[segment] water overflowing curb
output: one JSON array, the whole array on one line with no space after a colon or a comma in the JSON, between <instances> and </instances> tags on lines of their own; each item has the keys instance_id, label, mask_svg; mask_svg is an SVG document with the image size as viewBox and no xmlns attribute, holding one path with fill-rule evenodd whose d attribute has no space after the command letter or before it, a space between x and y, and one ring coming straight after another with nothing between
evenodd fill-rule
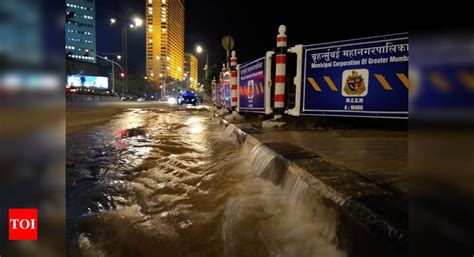
<instances>
[{"instance_id":1,"label":"water overflowing curb","mask_svg":"<svg viewBox=\"0 0 474 257\"><path fill-rule=\"evenodd\" d=\"M261 148L274 155L278 161L285 164L283 173L288 172L305 182L311 190L326 201L328 201L339 210L346 221L340 223L352 223L343 229L347 233L354 233L353 237L360 237L355 244L366 244L368 248L373 244L382 244L381 248L388 249L390 253L384 256L406 256L408 247L408 205L406 196L399 192L394 192L380 187L358 174L344 167L338 166L325 160L316 154L299 147L286 143L261 141L255 135L263 132L253 128L242 128L222 118L221 122L225 127L226 134L235 138L238 143L252 149ZM350 251L355 256L372 256L374 252L361 254L360 250L361 246L346 246L357 249ZM286 175L279 175L271 178L277 185L281 181L281 177ZM369 235L376 243L371 242L370 238L362 238L365 234ZM364 234L359 232L354 229L364 230ZM353 239L346 244L354 244ZM385 249L380 251L385 253Z\"/></svg>"}]
</instances>

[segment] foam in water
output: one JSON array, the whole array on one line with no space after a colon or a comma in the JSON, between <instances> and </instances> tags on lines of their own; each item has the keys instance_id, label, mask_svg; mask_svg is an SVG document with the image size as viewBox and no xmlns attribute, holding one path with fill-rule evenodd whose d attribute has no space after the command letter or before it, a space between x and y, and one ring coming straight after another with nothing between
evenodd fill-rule
<instances>
[{"instance_id":1,"label":"foam in water","mask_svg":"<svg viewBox=\"0 0 474 257\"><path fill-rule=\"evenodd\" d=\"M232 250L240 249L245 246L236 246L237 242L248 240L248 238L234 238L242 236L238 233L256 234L254 241L263 240L268 256L345 256L345 252L337 248L337 211L333 208L324 205L317 195L309 189L308 184L293 171L282 157L262 143L252 147L246 143L243 149L252 148L248 154L248 162L254 174L267 180L257 179L262 182L258 189L248 190L257 186L247 185L244 193L239 196L244 199L230 201L226 214L226 219L232 224L225 224L224 229L227 233L223 238L228 240L232 237L233 241L226 245L227 256L238 256L239 254L232 255ZM249 226L257 231L243 231L247 220L257 220L256 213L265 217L256 224ZM240 229L234 232L230 229L236 225ZM253 192L253 195L246 195L246 192Z\"/></svg>"},{"instance_id":2,"label":"foam in water","mask_svg":"<svg viewBox=\"0 0 474 257\"><path fill-rule=\"evenodd\" d=\"M295 184L293 186L289 197L292 204L301 203L303 199L308 188L308 186L304 181L299 178L297 178L297 180Z\"/></svg>"}]
</instances>

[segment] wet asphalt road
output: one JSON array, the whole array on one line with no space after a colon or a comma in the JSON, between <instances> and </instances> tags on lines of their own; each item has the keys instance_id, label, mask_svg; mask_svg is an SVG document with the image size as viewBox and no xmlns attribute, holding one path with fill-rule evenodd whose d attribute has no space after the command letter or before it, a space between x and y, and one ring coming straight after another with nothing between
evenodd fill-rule
<instances>
[{"instance_id":1,"label":"wet asphalt road","mask_svg":"<svg viewBox=\"0 0 474 257\"><path fill-rule=\"evenodd\" d=\"M67 133L67 250L68 256L344 256L345 254L334 246L333 238L323 234L327 225L324 220L316 220L309 214L288 204L288 198L278 186L258 177L253 173L238 144L225 136L217 120L211 119L208 110L202 107L179 107L162 104L120 104L120 106L84 107L68 110L68 128L74 128Z\"/></svg>"}]
</instances>

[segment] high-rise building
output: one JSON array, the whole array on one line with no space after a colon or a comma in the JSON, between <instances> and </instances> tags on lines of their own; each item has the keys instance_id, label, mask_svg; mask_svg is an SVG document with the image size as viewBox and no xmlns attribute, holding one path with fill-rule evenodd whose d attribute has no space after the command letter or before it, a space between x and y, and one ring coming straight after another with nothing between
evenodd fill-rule
<instances>
[{"instance_id":1,"label":"high-rise building","mask_svg":"<svg viewBox=\"0 0 474 257\"><path fill-rule=\"evenodd\" d=\"M163 79L170 78L177 80L182 80L184 73L184 57L185 13L184 0L146 0L146 72L147 76L157 83L161 83Z\"/></svg>"},{"instance_id":2,"label":"high-rise building","mask_svg":"<svg viewBox=\"0 0 474 257\"><path fill-rule=\"evenodd\" d=\"M198 90L198 60L196 56L190 53L186 53L185 55L185 59L184 66L185 76L184 76L187 82L188 88L192 90Z\"/></svg>"},{"instance_id":3,"label":"high-rise building","mask_svg":"<svg viewBox=\"0 0 474 257\"><path fill-rule=\"evenodd\" d=\"M96 25L95 4L95 0L66 0L66 38L65 47L69 57L78 60L96 63ZM88 50L89 55L85 54Z\"/></svg>"}]
</instances>

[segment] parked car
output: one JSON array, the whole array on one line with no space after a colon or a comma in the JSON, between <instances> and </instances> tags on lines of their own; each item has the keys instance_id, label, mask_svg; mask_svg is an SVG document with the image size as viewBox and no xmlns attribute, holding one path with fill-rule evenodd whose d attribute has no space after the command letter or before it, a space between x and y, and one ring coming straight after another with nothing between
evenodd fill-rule
<instances>
[{"instance_id":1,"label":"parked car","mask_svg":"<svg viewBox=\"0 0 474 257\"><path fill-rule=\"evenodd\" d=\"M180 105L187 104L191 104L195 106L199 105L198 104L197 96L196 95L194 91L184 91L178 98L177 103Z\"/></svg>"}]
</instances>

